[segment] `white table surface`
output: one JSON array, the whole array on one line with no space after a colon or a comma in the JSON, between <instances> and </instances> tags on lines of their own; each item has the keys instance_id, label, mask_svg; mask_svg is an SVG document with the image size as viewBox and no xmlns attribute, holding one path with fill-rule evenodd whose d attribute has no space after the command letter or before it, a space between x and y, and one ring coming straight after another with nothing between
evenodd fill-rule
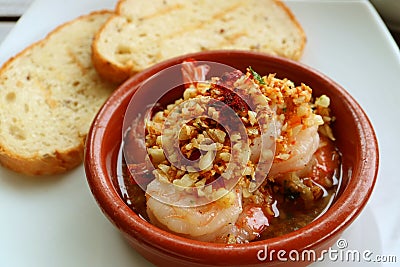
<instances>
[{"instance_id":1,"label":"white table surface","mask_svg":"<svg viewBox=\"0 0 400 267\"><path fill-rule=\"evenodd\" d=\"M399 194L400 180L398 173L400 144L398 140L400 116L400 59L399 50L384 24L368 1L358 0L286 0L307 33L308 40L302 62L315 68L332 78L349 91L363 107L374 125L378 138L381 153L379 177L373 194L365 210L343 235L349 244L349 249L370 250L376 255L397 255L397 264L386 264L390 266L397 266L400 261L400 201L396 198ZM82 166L66 174L48 178L30 179L0 167L0 210L2 214L0 218L0 266L39 266L43 267L58 266L105 266L149 266L151 265L130 248L99 210L89 191L85 178ZM34 41L41 39L58 24L90 11L114 6L116 0L76 0L66 1L36 0L11 31L0 47L0 64ZM331 266L333 262L325 261L314 266ZM359 266L355 263L340 262L346 266ZM367 266L381 265L369 263Z\"/></svg>"},{"instance_id":2,"label":"white table surface","mask_svg":"<svg viewBox=\"0 0 400 267\"><path fill-rule=\"evenodd\" d=\"M13 27L15 25L15 21L26 11L30 4L31 4L32 0L0 0L0 43L1 43Z\"/></svg>"}]
</instances>

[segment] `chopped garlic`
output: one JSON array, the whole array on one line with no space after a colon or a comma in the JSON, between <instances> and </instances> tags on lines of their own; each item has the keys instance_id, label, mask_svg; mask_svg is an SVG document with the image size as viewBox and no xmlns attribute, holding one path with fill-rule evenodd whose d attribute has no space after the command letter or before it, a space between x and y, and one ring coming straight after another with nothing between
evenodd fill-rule
<instances>
[{"instance_id":1,"label":"chopped garlic","mask_svg":"<svg viewBox=\"0 0 400 267\"><path fill-rule=\"evenodd\" d=\"M325 95L321 95L320 97L316 98L315 105L320 106L325 108L329 107L330 103L330 99L329 97Z\"/></svg>"}]
</instances>

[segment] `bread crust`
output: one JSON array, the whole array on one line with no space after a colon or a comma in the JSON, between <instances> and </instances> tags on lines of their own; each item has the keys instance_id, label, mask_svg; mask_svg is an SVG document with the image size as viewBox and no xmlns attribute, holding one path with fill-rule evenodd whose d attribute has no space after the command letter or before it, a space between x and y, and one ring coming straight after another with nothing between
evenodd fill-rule
<instances>
[{"instance_id":1,"label":"bread crust","mask_svg":"<svg viewBox=\"0 0 400 267\"><path fill-rule=\"evenodd\" d=\"M113 16L114 12L109 10L100 10L98 11L94 11L88 14L82 15L72 20L66 22L60 25L55 28L50 32L42 39L33 43L26 47L15 55L11 57L1 66L0 71L0 77L9 65L19 57L23 56L26 53L34 47L39 46L43 43L44 43L51 37L56 34L62 29L74 23L79 20L83 19L96 15L108 15L106 14Z\"/></svg>"},{"instance_id":2,"label":"bread crust","mask_svg":"<svg viewBox=\"0 0 400 267\"><path fill-rule=\"evenodd\" d=\"M288 14L292 21L296 26L298 28L299 32L301 35L301 40L302 40L300 49L299 50L296 54L293 59L295 60L299 60L302 56L304 51L305 46L307 42L307 38L305 32L303 28L293 13L287 5L280 0L274 0L274 1L277 5L281 6L284 11Z\"/></svg>"},{"instance_id":3,"label":"bread crust","mask_svg":"<svg viewBox=\"0 0 400 267\"><path fill-rule=\"evenodd\" d=\"M15 154L3 149L0 152L0 163L5 167L16 172L31 176L49 175L60 174L72 169L80 165L83 159L83 150L84 148L82 139L82 144L77 147L67 150L61 151L55 150L53 154L45 157L40 156L34 157L23 157L17 154Z\"/></svg>"},{"instance_id":4,"label":"bread crust","mask_svg":"<svg viewBox=\"0 0 400 267\"><path fill-rule=\"evenodd\" d=\"M100 52L98 46L99 41L102 36L104 30L112 21L114 19L120 15L117 13L111 16L104 24L97 33L96 33L91 46L92 52L92 62L96 70L100 76L109 81L116 84L121 83L127 79L133 74L129 66L118 65L114 64L105 58Z\"/></svg>"},{"instance_id":5,"label":"bread crust","mask_svg":"<svg viewBox=\"0 0 400 267\"><path fill-rule=\"evenodd\" d=\"M81 135L79 140L74 147L62 148L64 147L54 148L54 152L43 155L38 154L27 157L10 151L8 144L0 140L0 164L12 170L29 176L46 175L50 175L63 173L79 165L83 159L85 138L87 133L85 135ZM88 19L97 15L110 15L114 12L107 10L102 10L96 11L83 15L60 25L54 29L42 39L33 43L6 61L0 69L0 82L3 78L3 75L14 62L21 57L27 56L32 49L46 44L47 40L57 33L61 30L80 20ZM88 47L88 51L90 52L90 47ZM0 86L0 94L2 93Z\"/></svg>"},{"instance_id":6,"label":"bread crust","mask_svg":"<svg viewBox=\"0 0 400 267\"><path fill-rule=\"evenodd\" d=\"M119 0L116 5L115 10L115 15L109 18L103 26L96 35L92 45L92 60L97 71L103 78L112 82L120 84L130 77L143 70L131 65L126 65L120 64L114 60L109 58L105 55L104 55L99 47L99 43L101 42L102 36L105 31L118 16L123 16L122 11L122 6L126 0ZM301 57L306 44L306 35L301 25L298 21L293 13L287 5L280 0L273 0L273 2L283 10L288 16L297 29L300 36L301 41L300 48L296 52L290 59L299 60ZM288 56L278 52L277 54L281 56L287 57Z\"/></svg>"}]
</instances>

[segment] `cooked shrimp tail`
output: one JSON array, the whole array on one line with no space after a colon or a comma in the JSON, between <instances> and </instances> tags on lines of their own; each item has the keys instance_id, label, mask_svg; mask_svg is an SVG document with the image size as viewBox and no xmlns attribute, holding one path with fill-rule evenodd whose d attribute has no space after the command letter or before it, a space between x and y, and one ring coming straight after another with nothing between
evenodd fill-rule
<instances>
[{"instance_id":1,"label":"cooked shrimp tail","mask_svg":"<svg viewBox=\"0 0 400 267\"><path fill-rule=\"evenodd\" d=\"M204 81L206 80L206 76L210 69L210 66L204 64L202 65L196 65L196 62L193 60L187 60L182 63L182 68L181 68L183 80L184 83L186 88L193 84L200 81Z\"/></svg>"}]
</instances>

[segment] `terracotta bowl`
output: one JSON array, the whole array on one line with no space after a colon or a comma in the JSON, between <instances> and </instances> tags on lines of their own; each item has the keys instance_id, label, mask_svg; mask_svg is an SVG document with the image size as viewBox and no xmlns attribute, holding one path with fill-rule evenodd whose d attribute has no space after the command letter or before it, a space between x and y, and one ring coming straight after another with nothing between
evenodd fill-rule
<instances>
[{"instance_id":1,"label":"terracotta bowl","mask_svg":"<svg viewBox=\"0 0 400 267\"><path fill-rule=\"evenodd\" d=\"M273 250L277 252L281 250L288 252L295 250L300 253L304 250L314 250L317 254L332 245L361 212L368 200L376 181L378 165L378 149L377 140L372 125L361 107L347 91L326 76L300 63L259 53L234 51L214 51L197 53L168 60L152 67L132 77L116 90L99 112L92 125L87 140L85 158L85 169L89 185L96 200L103 212L136 250L148 260L158 266L267 266L283 265L303 266L309 263L305 261L292 262L279 260L276 253L263 261L259 259L265 257L265 250L269 253ZM302 82L310 86L315 95L327 94L330 98L332 111L337 118L333 131L337 139L337 145L342 154L343 177L338 197L326 213L308 225L298 230L282 236L266 240L234 245L216 244L190 240L159 229L140 217L127 206L119 195L115 186L118 153L121 145L123 117L132 96L142 81L163 69L182 62L185 58L223 63L243 71L250 66L261 74L276 73L279 78L287 77L297 84Z\"/></svg>"}]
</instances>

